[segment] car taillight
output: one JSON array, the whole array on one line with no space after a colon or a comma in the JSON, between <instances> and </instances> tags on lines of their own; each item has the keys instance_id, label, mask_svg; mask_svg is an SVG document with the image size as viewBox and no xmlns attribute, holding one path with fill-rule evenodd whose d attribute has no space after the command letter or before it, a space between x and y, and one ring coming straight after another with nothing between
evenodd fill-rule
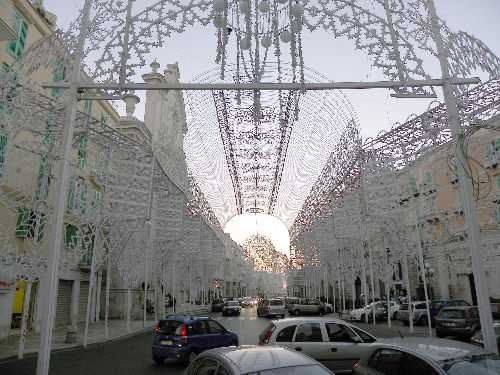
<instances>
[{"instance_id":1,"label":"car taillight","mask_svg":"<svg viewBox=\"0 0 500 375\"><path fill-rule=\"evenodd\" d=\"M156 326L155 333L159 333L159 328L160 327Z\"/></svg>"},{"instance_id":2,"label":"car taillight","mask_svg":"<svg viewBox=\"0 0 500 375\"><path fill-rule=\"evenodd\" d=\"M269 305L268 303L267 308L270 308L270 304Z\"/></svg>"},{"instance_id":3,"label":"car taillight","mask_svg":"<svg viewBox=\"0 0 500 375\"><path fill-rule=\"evenodd\" d=\"M275 328L272 329L267 333L265 338L264 339L264 343L268 344L266 343L268 343L271 336L274 331Z\"/></svg>"},{"instance_id":4,"label":"car taillight","mask_svg":"<svg viewBox=\"0 0 500 375\"><path fill-rule=\"evenodd\" d=\"M186 345L187 343L187 328L186 324L182 324L181 333L181 345Z\"/></svg>"},{"instance_id":5,"label":"car taillight","mask_svg":"<svg viewBox=\"0 0 500 375\"><path fill-rule=\"evenodd\" d=\"M353 371L357 369L357 368L360 366L356 363L352 368Z\"/></svg>"},{"instance_id":6,"label":"car taillight","mask_svg":"<svg viewBox=\"0 0 500 375\"><path fill-rule=\"evenodd\" d=\"M465 323L469 323L470 319L469 317L469 313L468 310L464 310L464 313Z\"/></svg>"}]
</instances>

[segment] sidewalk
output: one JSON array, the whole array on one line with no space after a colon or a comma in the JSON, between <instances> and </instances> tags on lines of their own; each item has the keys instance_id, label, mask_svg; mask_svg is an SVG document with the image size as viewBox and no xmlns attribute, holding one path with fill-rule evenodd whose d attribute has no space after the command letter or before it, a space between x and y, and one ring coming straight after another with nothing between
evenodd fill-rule
<instances>
[{"instance_id":1,"label":"sidewalk","mask_svg":"<svg viewBox=\"0 0 500 375\"><path fill-rule=\"evenodd\" d=\"M108 325L108 339L106 339L105 332L105 325L103 320L89 324L87 346L97 343L101 343L107 341L155 327L155 323L154 316L148 316L145 328L143 320L130 320L130 332L127 332L127 321L122 319L110 319ZM78 324L77 333L77 341L73 343L65 343L66 338L67 328L66 326L53 329L52 338L51 350L61 350L78 346L83 347L85 330L85 324ZM9 338L0 340L0 362L17 359L19 347L21 330L12 330ZM28 331L25 342L24 351L24 358L39 352L41 334ZM200 310L187 312L184 313L194 315L206 314L207 310ZM158 319L163 317L159 314ZM184 315L183 311L178 313Z\"/></svg>"}]
</instances>

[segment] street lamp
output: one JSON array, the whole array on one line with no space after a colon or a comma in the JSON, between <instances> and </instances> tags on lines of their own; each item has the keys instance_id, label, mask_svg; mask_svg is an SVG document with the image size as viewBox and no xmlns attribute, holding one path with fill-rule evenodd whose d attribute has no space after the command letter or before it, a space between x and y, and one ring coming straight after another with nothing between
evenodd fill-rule
<instances>
[{"instance_id":1,"label":"street lamp","mask_svg":"<svg viewBox=\"0 0 500 375\"><path fill-rule=\"evenodd\" d=\"M431 282L431 278L433 277L435 270L431 266L429 263L425 263L425 272L428 277L429 277L428 284L428 288L431 300L434 299L434 295Z\"/></svg>"}]
</instances>

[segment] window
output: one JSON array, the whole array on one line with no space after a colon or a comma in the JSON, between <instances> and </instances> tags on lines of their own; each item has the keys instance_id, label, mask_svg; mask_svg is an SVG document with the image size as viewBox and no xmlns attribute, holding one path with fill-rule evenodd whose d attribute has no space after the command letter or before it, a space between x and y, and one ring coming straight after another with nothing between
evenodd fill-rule
<instances>
[{"instance_id":1,"label":"window","mask_svg":"<svg viewBox=\"0 0 500 375\"><path fill-rule=\"evenodd\" d=\"M87 139L82 139L79 143L77 158L77 165L82 169L84 169L85 165L86 152L87 146Z\"/></svg>"},{"instance_id":2,"label":"window","mask_svg":"<svg viewBox=\"0 0 500 375\"><path fill-rule=\"evenodd\" d=\"M95 236L91 232L85 234L82 239L82 249L81 260L81 264L90 265L91 265L93 254L93 247Z\"/></svg>"},{"instance_id":3,"label":"window","mask_svg":"<svg viewBox=\"0 0 500 375\"><path fill-rule=\"evenodd\" d=\"M5 161L5 153L8 141L8 139L4 134L3 130L0 130L0 178L3 177L3 172Z\"/></svg>"},{"instance_id":4,"label":"window","mask_svg":"<svg viewBox=\"0 0 500 375\"><path fill-rule=\"evenodd\" d=\"M292 325L287 327L280 331L276 337L276 342L291 342L297 326L296 325Z\"/></svg>"},{"instance_id":5,"label":"window","mask_svg":"<svg viewBox=\"0 0 500 375\"><path fill-rule=\"evenodd\" d=\"M434 213L436 212L436 204L435 199L430 199L428 203L429 211L429 212Z\"/></svg>"},{"instance_id":6,"label":"window","mask_svg":"<svg viewBox=\"0 0 500 375\"><path fill-rule=\"evenodd\" d=\"M22 54L25 48L28 30L28 24L15 10L13 14L12 27L13 31L17 34L18 38L17 40L9 40L7 46L7 50L10 54L16 58Z\"/></svg>"},{"instance_id":7,"label":"window","mask_svg":"<svg viewBox=\"0 0 500 375\"><path fill-rule=\"evenodd\" d=\"M415 205L415 215L418 217L420 214L419 205Z\"/></svg>"},{"instance_id":8,"label":"window","mask_svg":"<svg viewBox=\"0 0 500 375\"><path fill-rule=\"evenodd\" d=\"M85 114L90 115L92 114L92 104L93 104L92 100L85 100L84 105L84 110Z\"/></svg>"},{"instance_id":9,"label":"window","mask_svg":"<svg viewBox=\"0 0 500 375\"><path fill-rule=\"evenodd\" d=\"M4 90L6 91L4 99L0 101L0 111L5 112L11 114L10 108L10 104L16 94L17 88L17 76L13 75L15 76L4 77L9 79L4 84ZM3 63L2 70L2 74L8 74L10 67L5 63Z\"/></svg>"},{"instance_id":10,"label":"window","mask_svg":"<svg viewBox=\"0 0 500 375\"><path fill-rule=\"evenodd\" d=\"M37 187L35 194L35 197L38 201L39 199L43 200L47 199L49 194L50 177L50 167L48 170L46 169L47 159L45 156L42 156L39 168Z\"/></svg>"},{"instance_id":11,"label":"window","mask_svg":"<svg viewBox=\"0 0 500 375\"><path fill-rule=\"evenodd\" d=\"M85 216L86 208L87 196L88 188L88 184L85 183L83 179L76 177L78 176L72 175L70 181L69 191L68 208L68 212L76 215L80 214Z\"/></svg>"},{"instance_id":12,"label":"window","mask_svg":"<svg viewBox=\"0 0 500 375\"><path fill-rule=\"evenodd\" d=\"M107 124L107 119L108 119L106 115L104 114L106 113L101 113L101 120L100 118L101 123L106 124Z\"/></svg>"},{"instance_id":13,"label":"window","mask_svg":"<svg viewBox=\"0 0 500 375\"><path fill-rule=\"evenodd\" d=\"M373 337L368 335L368 334L363 331L358 329L355 327L351 328L358 334L365 343L371 343L376 341L376 338Z\"/></svg>"},{"instance_id":14,"label":"window","mask_svg":"<svg viewBox=\"0 0 500 375\"><path fill-rule=\"evenodd\" d=\"M207 321L210 334L219 334L223 333L223 328L217 323L211 320L209 320Z\"/></svg>"},{"instance_id":15,"label":"window","mask_svg":"<svg viewBox=\"0 0 500 375\"><path fill-rule=\"evenodd\" d=\"M91 213L92 217L97 217L98 214L100 209L100 192L96 190L93 190L92 195L92 201L91 203L92 211Z\"/></svg>"},{"instance_id":16,"label":"window","mask_svg":"<svg viewBox=\"0 0 500 375\"><path fill-rule=\"evenodd\" d=\"M73 250L76 249L77 243L77 226L68 224L65 229L65 246Z\"/></svg>"},{"instance_id":17,"label":"window","mask_svg":"<svg viewBox=\"0 0 500 375\"><path fill-rule=\"evenodd\" d=\"M492 210L494 218L494 220L496 224L500 224L500 208L498 207L493 207Z\"/></svg>"},{"instance_id":18,"label":"window","mask_svg":"<svg viewBox=\"0 0 500 375\"><path fill-rule=\"evenodd\" d=\"M343 325L334 323L326 323L325 326L327 333L328 333L329 341L336 342L355 342L356 334L349 328Z\"/></svg>"},{"instance_id":19,"label":"window","mask_svg":"<svg viewBox=\"0 0 500 375\"><path fill-rule=\"evenodd\" d=\"M21 206L18 210L18 216L16 225L15 229L16 237L24 238L28 238L35 239L36 237L37 242L41 242L43 238L44 232L44 218L42 214L37 217L35 212Z\"/></svg>"},{"instance_id":20,"label":"window","mask_svg":"<svg viewBox=\"0 0 500 375\"><path fill-rule=\"evenodd\" d=\"M53 75L53 81L56 82L64 81L66 77L65 76L66 67L64 63L60 60L56 60L56 64ZM58 96L60 92L60 90L56 88L53 88L51 92L53 96Z\"/></svg>"},{"instance_id":21,"label":"window","mask_svg":"<svg viewBox=\"0 0 500 375\"><path fill-rule=\"evenodd\" d=\"M432 172L430 171L426 171L424 175L424 180L426 184L432 184L433 182Z\"/></svg>"},{"instance_id":22,"label":"window","mask_svg":"<svg viewBox=\"0 0 500 375\"><path fill-rule=\"evenodd\" d=\"M443 234L450 234L450 230L449 221L442 221L442 228Z\"/></svg>"},{"instance_id":23,"label":"window","mask_svg":"<svg viewBox=\"0 0 500 375\"><path fill-rule=\"evenodd\" d=\"M295 338L295 342L322 342L323 340L320 325L319 323L307 323L299 325Z\"/></svg>"},{"instance_id":24,"label":"window","mask_svg":"<svg viewBox=\"0 0 500 375\"><path fill-rule=\"evenodd\" d=\"M394 375L398 374L398 368L403 356L403 353L397 350L384 348L378 350L373 354L368 363L368 367L386 375Z\"/></svg>"}]
</instances>

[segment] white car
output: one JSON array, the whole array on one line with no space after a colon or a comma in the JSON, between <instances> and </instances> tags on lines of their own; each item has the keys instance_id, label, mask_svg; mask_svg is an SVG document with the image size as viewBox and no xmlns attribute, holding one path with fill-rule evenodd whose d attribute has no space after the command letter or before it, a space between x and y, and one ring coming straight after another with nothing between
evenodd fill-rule
<instances>
[{"instance_id":1,"label":"white car","mask_svg":"<svg viewBox=\"0 0 500 375\"><path fill-rule=\"evenodd\" d=\"M322 365L313 359L301 353L278 346L268 347L245 345L237 347L218 348L205 351L198 356L185 371L183 375L216 374L231 375L254 374L267 375L280 374L301 375L305 374L314 375L335 375Z\"/></svg>"},{"instance_id":2,"label":"white car","mask_svg":"<svg viewBox=\"0 0 500 375\"><path fill-rule=\"evenodd\" d=\"M259 336L259 346L278 345L298 351L309 356L322 364L335 373L340 372L350 372L361 356L371 343L376 342L378 338L343 320L334 318L322 317L316 317L306 318L300 317L298 318L289 318L271 321Z\"/></svg>"},{"instance_id":3,"label":"white car","mask_svg":"<svg viewBox=\"0 0 500 375\"><path fill-rule=\"evenodd\" d=\"M373 306L375 306L375 313L381 313L386 309L387 305L387 301L378 301L368 305L363 308L352 310L349 313L349 319L353 321L358 321L365 322L365 314L368 314L368 319L372 320L373 315L372 310ZM399 309L400 305L393 301L390 301L390 310L389 310L392 319L396 319L396 313Z\"/></svg>"}]
</instances>

